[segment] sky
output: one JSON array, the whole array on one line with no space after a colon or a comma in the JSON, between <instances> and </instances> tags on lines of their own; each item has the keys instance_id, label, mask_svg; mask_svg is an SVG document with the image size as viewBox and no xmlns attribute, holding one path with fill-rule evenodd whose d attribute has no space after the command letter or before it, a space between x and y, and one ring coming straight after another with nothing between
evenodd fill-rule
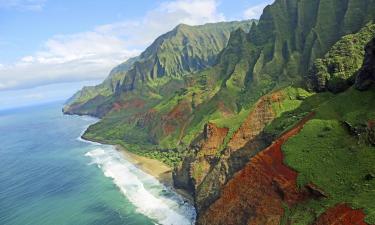
<instances>
[{"instance_id":1,"label":"sky","mask_svg":"<svg viewBox=\"0 0 375 225\"><path fill-rule=\"evenodd\" d=\"M0 109L66 98L84 85L97 83L104 79L113 67L140 53L157 37L181 23L196 25L213 22L239 20L259 18L265 5L272 4L272 0L138 0L134 1L126 0L0 0Z\"/></svg>"}]
</instances>

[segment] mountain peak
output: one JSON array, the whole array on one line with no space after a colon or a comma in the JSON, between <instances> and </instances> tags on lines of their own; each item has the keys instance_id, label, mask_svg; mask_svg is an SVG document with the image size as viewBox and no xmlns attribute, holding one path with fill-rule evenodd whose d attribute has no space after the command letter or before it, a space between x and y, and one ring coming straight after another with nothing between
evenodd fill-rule
<instances>
[{"instance_id":1,"label":"mountain peak","mask_svg":"<svg viewBox=\"0 0 375 225\"><path fill-rule=\"evenodd\" d=\"M181 23L175 27L174 30L182 30L194 27L183 23Z\"/></svg>"}]
</instances>

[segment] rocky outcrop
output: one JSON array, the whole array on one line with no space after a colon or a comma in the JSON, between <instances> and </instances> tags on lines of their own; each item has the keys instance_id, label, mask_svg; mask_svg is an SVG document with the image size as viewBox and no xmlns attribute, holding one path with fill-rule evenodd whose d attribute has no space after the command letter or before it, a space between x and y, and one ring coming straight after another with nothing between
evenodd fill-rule
<instances>
[{"instance_id":1,"label":"rocky outcrop","mask_svg":"<svg viewBox=\"0 0 375 225\"><path fill-rule=\"evenodd\" d=\"M176 168L174 173L175 185L179 188L184 189L195 195L196 205L198 211L204 210L219 197L222 186L239 170L255 155L271 143L272 138L262 132L266 125L274 119L276 114L272 106L278 104L284 97L281 92L274 92L261 98L255 105L253 109L240 127L233 135L229 141L227 147L220 154L218 151L223 143L229 130L225 128L219 128L211 123L206 125L202 134L195 140L191 146L190 151L194 153L185 158L182 164Z\"/></svg>"},{"instance_id":2,"label":"rocky outcrop","mask_svg":"<svg viewBox=\"0 0 375 225\"><path fill-rule=\"evenodd\" d=\"M345 121L342 123L349 133L351 135L355 137L359 140L363 137L366 139L364 140L370 144L375 146L375 122L374 120L370 120L366 123L368 124L357 124L356 126L351 124L350 123Z\"/></svg>"},{"instance_id":3,"label":"rocky outcrop","mask_svg":"<svg viewBox=\"0 0 375 225\"><path fill-rule=\"evenodd\" d=\"M191 149L195 152L190 156L185 157L184 161L174 170L174 182L176 187L186 190L193 194L194 194L197 187L199 185L215 163L217 162L217 158L219 154L218 150L219 150L224 141L224 140L228 133L228 128L221 128L212 123L209 123L204 126L204 130L202 134L198 137L194 144L192 144Z\"/></svg>"},{"instance_id":4,"label":"rocky outcrop","mask_svg":"<svg viewBox=\"0 0 375 225\"><path fill-rule=\"evenodd\" d=\"M102 118L106 113L112 109L112 105L111 102L109 102L107 97L100 95L99 95L87 101L88 102L76 103L72 104L68 106L65 106L62 110L64 114L73 115L87 115L95 117ZM99 103L100 103L99 106L95 105Z\"/></svg>"},{"instance_id":5,"label":"rocky outcrop","mask_svg":"<svg viewBox=\"0 0 375 225\"><path fill-rule=\"evenodd\" d=\"M284 205L292 206L315 194L308 188L299 189L296 184L297 172L284 165L283 160L283 154L280 147L292 136L297 134L308 120L312 118L313 114L310 114L292 129L284 134L269 147L259 153L250 160L243 169L238 172L228 183L223 186L220 197L211 205L205 210L200 212L198 220L198 224L208 224L212 225L219 224L233 225L237 224L266 225L276 225L280 224L284 211Z\"/></svg>"},{"instance_id":6,"label":"rocky outcrop","mask_svg":"<svg viewBox=\"0 0 375 225\"><path fill-rule=\"evenodd\" d=\"M363 66L359 72L356 80L355 87L359 90L366 90L370 88L375 82L375 37L371 42L370 41L366 47L365 59L363 65Z\"/></svg>"},{"instance_id":7,"label":"rocky outcrop","mask_svg":"<svg viewBox=\"0 0 375 225\"><path fill-rule=\"evenodd\" d=\"M272 138L262 132L266 125L275 118L276 114L273 108L273 104L277 104L283 98L282 94L278 92L275 92L268 95L264 96L255 104L253 109L238 130L234 134L229 141L227 146L223 151L219 161L215 165L207 174L201 184L197 188L195 194L196 206L199 211L203 211L211 205L220 195L222 186L238 171L244 167L249 160L261 150L270 144L271 144Z\"/></svg>"},{"instance_id":8,"label":"rocky outcrop","mask_svg":"<svg viewBox=\"0 0 375 225\"><path fill-rule=\"evenodd\" d=\"M193 152L190 156L185 156L183 162L181 163L176 167L174 169L172 174L174 186L178 189L182 189L186 191L193 196L194 196L195 192L195 186L192 178L190 174L191 165L195 160L195 155Z\"/></svg>"},{"instance_id":9,"label":"rocky outcrop","mask_svg":"<svg viewBox=\"0 0 375 225\"><path fill-rule=\"evenodd\" d=\"M232 152L244 147L246 143L253 139L262 132L265 126L275 118L275 113L272 108L272 104L276 104L282 100L283 96L278 91L269 95L263 97L255 104L255 108L248 116L241 126L234 134L228 144L228 149Z\"/></svg>"},{"instance_id":10,"label":"rocky outcrop","mask_svg":"<svg viewBox=\"0 0 375 225\"><path fill-rule=\"evenodd\" d=\"M364 223L365 213L361 210L355 210L349 207L348 205L344 204L339 204L329 209L318 218L314 225L368 225L365 221Z\"/></svg>"}]
</instances>

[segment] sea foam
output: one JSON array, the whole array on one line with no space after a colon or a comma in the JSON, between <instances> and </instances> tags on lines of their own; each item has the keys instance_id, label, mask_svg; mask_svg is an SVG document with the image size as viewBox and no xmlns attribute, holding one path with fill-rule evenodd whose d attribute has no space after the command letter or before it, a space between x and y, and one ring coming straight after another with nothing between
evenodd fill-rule
<instances>
[{"instance_id":1,"label":"sea foam","mask_svg":"<svg viewBox=\"0 0 375 225\"><path fill-rule=\"evenodd\" d=\"M194 207L187 202L179 195L163 185L153 177L145 173L131 163L126 160L111 146L103 146L98 147L90 151L85 155L92 158L92 162L98 166L103 171L105 176L112 178L114 183L116 184L121 191L137 209L137 211L145 215L154 220L159 224L168 225L187 225L194 224L196 214Z\"/></svg>"}]
</instances>

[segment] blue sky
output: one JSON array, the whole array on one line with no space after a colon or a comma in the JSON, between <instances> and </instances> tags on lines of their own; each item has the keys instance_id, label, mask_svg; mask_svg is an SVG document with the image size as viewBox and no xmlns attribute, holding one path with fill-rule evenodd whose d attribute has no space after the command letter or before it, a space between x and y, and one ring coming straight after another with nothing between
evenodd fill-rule
<instances>
[{"instance_id":1,"label":"blue sky","mask_svg":"<svg viewBox=\"0 0 375 225\"><path fill-rule=\"evenodd\" d=\"M9 99L9 89L14 96L14 90L29 88L41 91L37 87L48 88L48 85L54 85L59 83L97 81L105 78L112 67L141 52L159 35L168 31L178 24L183 23L194 25L212 22L258 18L266 4L270 4L273 0L139 0L135 1L115 0L7 0L0 0L0 109L6 104L4 99ZM41 95L35 94L38 98L39 102Z\"/></svg>"}]
</instances>

